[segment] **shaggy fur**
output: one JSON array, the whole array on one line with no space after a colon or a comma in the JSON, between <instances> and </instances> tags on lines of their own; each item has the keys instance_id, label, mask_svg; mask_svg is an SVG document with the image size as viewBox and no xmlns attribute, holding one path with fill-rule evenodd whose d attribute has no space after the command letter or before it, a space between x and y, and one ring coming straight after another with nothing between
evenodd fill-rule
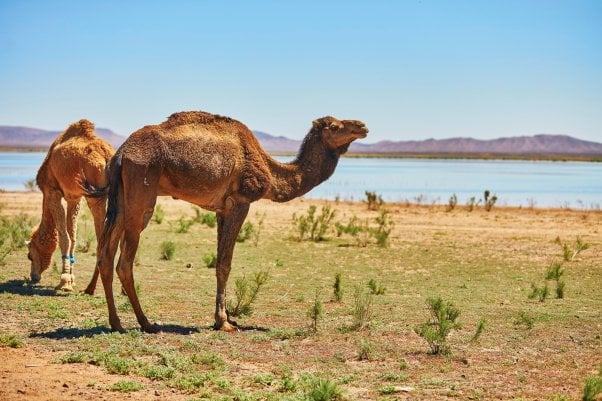
<instances>
[{"instance_id":1,"label":"shaggy fur","mask_svg":"<svg viewBox=\"0 0 602 401\"><path fill-rule=\"evenodd\" d=\"M43 203L41 223L34 231L30 239L28 257L31 261L31 278L33 282L39 282L42 273L50 266L52 255L58 243L62 256L62 268L61 281L57 288L69 291L73 290L73 273L74 253L76 242L77 218L80 207L81 196L85 197L93 215L97 239L102 232L105 210L106 196L96 189L106 187L105 169L115 150L106 142L95 135L94 126L90 121L83 119L72 124L55 139L38 171L36 182L43 194ZM85 292L92 294L96 285L98 274L96 270ZM65 199L67 205L66 212L61 200ZM93 196L90 192L96 192Z\"/></svg>"},{"instance_id":2,"label":"shaggy fur","mask_svg":"<svg viewBox=\"0 0 602 401\"><path fill-rule=\"evenodd\" d=\"M325 117L315 121L295 161L289 164L282 164L271 158L260 146L257 140L246 126L236 120L203 112L184 112L174 114L160 125L144 127L131 135L117 152L110 165L109 202L104 230L100 241L97 264L101 276L109 310L109 319L112 330L123 330L115 308L112 289L113 267L117 247L121 245L121 253L116 270L142 329L149 332L157 331L156 327L150 324L142 310L135 290L132 269L141 231L145 228L153 212L157 195L168 195L216 212L218 221L217 286L215 328L228 331L236 329L235 323L228 320L225 305L225 293L236 237L247 215L250 203L262 198L282 202L301 196L326 179L333 173L339 158L353 140L365 137L368 131L363 122L351 120L340 121L332 117Z\"/></svg>"}]
</instances>

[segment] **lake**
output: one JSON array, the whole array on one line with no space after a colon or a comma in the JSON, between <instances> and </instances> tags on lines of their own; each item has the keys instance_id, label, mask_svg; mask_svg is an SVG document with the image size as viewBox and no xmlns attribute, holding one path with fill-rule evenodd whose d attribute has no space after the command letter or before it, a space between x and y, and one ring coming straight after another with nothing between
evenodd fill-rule
<instances>
[{"instance_id":1,"label":"lake","mask_svg":"<svg viewBox=\"0 0 602 401\"><path fill-rule=\"evenodd\" d=\"M498 204L512 206L567 207L585 209L599 209L602 204L602 163L576 162L486 160L358 158L342 158L334 174L329 180L312 190L306 197L315 198L350 200L362 200L366 190L378 193L386 201L446 204L453 193L457 194L458 204L465 204L470 197L482 198L485 189L498 196ZM25 182L33 179L46 153L28 152L0 152L0 188L7 190L25 190ZM292 157L276 157L281 161L290 161Z\"/></svg>"}]
</instances>

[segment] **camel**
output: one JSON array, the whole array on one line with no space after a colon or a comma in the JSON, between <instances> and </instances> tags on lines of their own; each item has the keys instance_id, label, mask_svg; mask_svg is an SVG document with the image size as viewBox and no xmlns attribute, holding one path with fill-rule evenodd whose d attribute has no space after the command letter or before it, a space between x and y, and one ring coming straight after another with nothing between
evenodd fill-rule
<instances>
[{"instance_id":1,"label":"camel","mask_svg":"<svg viewBox=\"0 0 602 401\"><path fill-rule=\"evenodd\" d=\"M59 242L62 258L62 271L57 289L73 291L74 280L73 267L75 263L74 253L76 242L77 219L80 207L80 198L85 197L93 216L96 236L100 238L104 224L106 200L106 193L101 188L107 187L106 167L115 152L112 146L94 134L94 126L90 121L84 119L72 124L54 140L37 174L36 182L43 194L42 216L40 224L33 232L28 245L29 250L28 257L31 262L31 280L33 284L40 281L42 272L50 266L52 255ZM98 275L96 268L92 278L84 292L92 295L95 289ZM63 197L66 202L66 212L62 202Z\"/></svg>"},{"instance_id":2,"label":"camel","mask_svg":"<svg viewBox=\"0 0 602 401\"><path fill-rule=\"evenodd\" d=\"M218 221L217 242L215 329L226 331L238 330L236 323L229 320L226 309L226 286L230 271L236 237L247 215L251 202L264 198L279 202L285 202L304 194L331 176L340 157L355 139L366 137L368 130L362 121L336 119L329 116L315 120L294 161L288 164L280 163L269 156L262 148L250 130L243 124L233 119L204 112L178 112L159 125L147 126L133 133L116 152L109 167L109 198L104 230L100 242L97 263L106 297L111 330L123 331L115 306L112 287L114 260L118 245L121 251L116 271L142 329L147 332L156 332L160 329L148 321L142 309L135 290L132 268L141 233L147 225L153 213L157 196L168 195L216 212Z\"/></svg>"}]
</instances>

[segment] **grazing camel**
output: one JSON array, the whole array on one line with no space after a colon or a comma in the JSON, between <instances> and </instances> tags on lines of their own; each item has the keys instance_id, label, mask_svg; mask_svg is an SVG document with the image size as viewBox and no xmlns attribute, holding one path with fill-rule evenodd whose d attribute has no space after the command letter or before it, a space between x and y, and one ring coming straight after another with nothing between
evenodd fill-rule
<instances>
[{"instance_id":1,"label":"grazing camel","mask_svg":"<svg viewBox=\"0 0 602 401\"><path fill-rule=\"evenodd\" d=\"M133 133L117 151L109 167L109 200L104 230L101 237L97 262L107 301L111 330L123 331L115 306L112 289L114 258L119 245L121 250L116 270L142 329L147 332L155 332L159 329L150 323L143 312L135 290L132 268L141 233L151 218L158 195L168 195L216 212L218 221L216 274L217 286L215 317L215 328L226 331L236 330L236 323L228 320L225 300L227 284L236 237L247 215L251 202L265 198L281 203L301 196L331 176L341 155L355 139L366 137L368 130L362 122L353 120L340 121L332 117L326 117L315 120L302 145L296 160L288 164L279 163L266 153L248 128L236 120L203 112L180 112L172 115L160 125L147 126Z\"/></svg>"},{"instance_id":2,"label":"grazing camel","mask_svg":"<svg viewBox=\"0 0 602 401\"><path fill-rule=\"evenodd\" d=\"M73 292L74 279L73 270L77 222L81 196L85 197L93 216L97 239L101 236L105 215L106 195L99 189L107 186L105 173L106 167L115 152L111 145L95 135L94 126L90 121L83 119L70 125L52 144L47 155L37 173L36 182L43 194L42 218L40 224L34 231L28 244L29 251L28 257L31 262L31 280L34 284L40 281L42 272L49 267L53 253L58 243L62 254L62 272L59 285L55 288ZM93 276L85 292L93 295L99 272L95 269ZM67 211L61 202L64 197L66 201Z\"/></svg>"}]
</instances>

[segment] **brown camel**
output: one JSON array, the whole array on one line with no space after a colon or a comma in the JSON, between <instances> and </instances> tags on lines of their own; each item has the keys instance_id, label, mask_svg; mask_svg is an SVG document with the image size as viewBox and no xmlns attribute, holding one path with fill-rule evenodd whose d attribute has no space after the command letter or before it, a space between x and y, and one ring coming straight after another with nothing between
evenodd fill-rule
<instances>
[{"instance_id":1,"label":"brown camel","mask_svg":"<svg viewBox=\"0 0 602 401\"><path fill-rule=\"evenodd\" d=\"M45 159L38 171L36 181L43 194L42 218L39 226L34 231L28 244L29 250L28 257L31 262L31 279L33 283L39 282L42 274L50 265L52 255L58 243L62 254L62 272L57 289L72 291L74 283L73 266L75 262L74 253L76 242L77 216L79 212L81 196L85 197L93 216L97 239L101 235L105 217L106 195L99 189L107 186L105 170L111 158L115 152L111 145L95 135L94 126L90 121L83 119L70 125L52 144ZM93 276L85 291L90 294L94 292L99 272L95 269ZM63 197L66 201L66 212L62 202Z\"/></svg>"},{"instance_id":2,"label":"brown camel","mask_svg":"<svg viewBox=\"0 0 602 401\"><path fill-rule=\"evenodd\" d=\"M141 233L151 218L158 195L167 195L184 200L217 213L218 225L217 263L216 267L217 285L215 328L227 331L236 330L236 323L228 320L225 304L226 289L236 237L247 215L251 202L264 198L282 203L304 194L331 176L341 155L355 139L366 137L368 130L362 122L353 120L340 121L332 117L326 117L315 120L302 145L296 160L288 164L279 163L266 153L248 128L236 120L203 112L183 112L174 114L160 125L147 126L133 133L119 149L110 164L109 201L104 231L101 237L97 264L105 291L111 328L115 331L123 331L115 306L112 289L114 258L119 245L121 249L116 271L143 331L156 332L159 328L150 324L142 310L135 290L132 268Z\"/></svg>"}]
</instances>

